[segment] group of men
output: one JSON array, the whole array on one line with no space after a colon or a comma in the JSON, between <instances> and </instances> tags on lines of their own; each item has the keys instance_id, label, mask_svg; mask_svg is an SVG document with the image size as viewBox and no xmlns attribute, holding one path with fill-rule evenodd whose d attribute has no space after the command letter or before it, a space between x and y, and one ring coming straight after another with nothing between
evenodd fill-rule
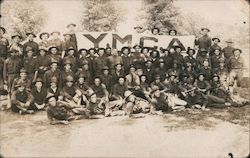
<instances>
[{"instance_id":1,"label":"group of men","mask_svg":"<svg viewBox=\"0 0 250 158\"><path fill-rule=\"evenodd\" d=\"M220 39L215 37L211 39L207 33L211 31L207 28L201 28L202 36L195 41L195 49L189 48L185 50L178 46L174 46L168 50L162 48L158 50L140 46L137 44L132 47L124 47L120 50L113 48L90 48L92 49L77 48L75 30L76 24L69 24L67 27L69 32L63 34L64 40L60 39L60 32L56 31L50 33L44 32L39 35L40 43L35 43L36 34L31 32L27 33L27 41L21 45L22 36L16 34L11 36L11 44L4 36L6 29L0 26L0 100L2 104L10 105L11 110L20 114L28 114L47 109L48 117L53 124L58 123L62 123L67 124L69 120L85 117L88 118L100 118L110 116L122 115L135 116L144 116L143 113L148 113L157 114L169 111L178 111L187 108L196 108L204 110L210 110L206 107L214 107L221 108L234 105L238 106L245 105L249 101L233 93L233 88L236 84L240 86L244 64L241 56L242 50L233 47L233 41L230 39L226 41L227 45L223 50L220 46ZM156 35L160 34L160 28L152 28L152 34ZM177 36L177 31L173 29L168 31L170 36ZM137 33L140 33L141 27L135 27ZM7 89L4 89L4 85L7 85ZM11 103L8 104L8 97Z\"/></svg>"}]
</instances>

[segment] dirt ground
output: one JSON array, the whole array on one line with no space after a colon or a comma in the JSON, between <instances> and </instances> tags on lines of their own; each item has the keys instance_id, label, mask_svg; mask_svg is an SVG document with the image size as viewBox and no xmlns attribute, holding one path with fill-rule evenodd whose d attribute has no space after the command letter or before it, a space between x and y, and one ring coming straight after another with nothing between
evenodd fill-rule
<instances>
[{"instance_id":1,"label":"dirt ground","mask_svg":"<svg viewBox=\"0 0 250 158\"><path fill-rule=\"evenodd\" d=\"M100 157L210 157L229 157L228 154L232 153L234 157L245 157L249 152L249 123L250 105L240 108L214 109L207 112L203 112L199 110L190 110L174 113L167 113L162 116L148 115L144 118L132 119L125 116L108 118L97 120L77 120L68 125L49 125L45 112L40 112L33 115L26 115L22 116L8 112L0 112L1 120L0 141L1 139L1 154L5 157Z\"/></svg>"}]
</instances>

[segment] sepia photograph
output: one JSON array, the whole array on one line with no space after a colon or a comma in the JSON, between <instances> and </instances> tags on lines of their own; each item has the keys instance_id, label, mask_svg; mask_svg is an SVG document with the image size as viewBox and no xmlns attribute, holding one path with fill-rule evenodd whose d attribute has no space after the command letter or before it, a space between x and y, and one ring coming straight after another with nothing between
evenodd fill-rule
<instances>
[{"instance_id":1,"label":"sepia photograph","mask_svg":"<svg viewBox=\"0 0 250 158\"><path fill-rule=\"evenodd\" d=\"M115 157L134 158L138 157L159 158L245 158L250 157L250 7L250 0L0 0L0 158L19 157L31 158L38 157L50 158L57 157Z\"/></svg>"}]
</instances>

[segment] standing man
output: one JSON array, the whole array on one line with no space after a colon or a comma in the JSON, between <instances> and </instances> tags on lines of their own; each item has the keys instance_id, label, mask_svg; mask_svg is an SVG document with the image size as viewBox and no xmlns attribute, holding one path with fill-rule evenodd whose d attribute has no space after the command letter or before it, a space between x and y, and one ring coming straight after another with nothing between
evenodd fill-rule
<instances>
[{"instance_id":1,"label":"standing man","mask_svg":"<svg viewBox=\"0 0 250 158\"><path fill-rule=\"evenodd\" d=\"M72 23L71 23L67 25L68 32L70 35L71 36L70 41L71 41L75 44L76 48L76 50L78 50L77 47L77 41L75 32L76 24Z\"/></svg>"},{"instance_id":2,"label":"standing man","mask_svg":"<svg viewBox=\"0 0 250 158\"><path fill-rule=\"evenodd\" d=\"M9 49L10 51L15 50L19 51L18 52L17 56L22 58L23 56L23 46L24 45L20 44L22 37L22 36L18 34L13 34L15 35L11 36L12 42L12 44L11 44Z\"/></svg>"},{"instance_id":3,"label":"standing man","mask_svg":"<svg viewBox=\"0 0 250 158\"><path fill-rule=\"evenodd\" d=\"M12 50L10 53L11 56L6 59L4 63L3 73L3 77L5 82L7 85L9 90L11 90L14 79L17 77L20 70L22 66L22 61L19 57L18 59L18 51L16 50Z\"/></svg>"},{"instance_id":4,"label":"standing man","mask_svg":"<svg viewBox=\"0 0 250 158\"><path fill-rule=\"evenodd\" d=\"M6 59L7 57L9 42L5 37L2 36L6 33L6 32L5 28L1 27L0 28L0 58Z\"/></svg>"},{"instance_id":5,"label":"standing man","mask_svg":"<svg viewBox=\"0 0 250 158\"><path fill-rule=\"evenodd\" d=\"M49 43L48 39L49 37L49 33L45 32L44 32L39 35L39 36L41 40L41 43L40 41L39 46L45 47L47 50L49 47Z\"/></svg>"},{"instance_id":6,"label":"standing man","mask_svg":"<svg viewBox=\"0 0 250 158\"><path fill-rule=\"evenodd\" d=\"M24 43L23 47L24 57L27 53L27 50L26 52L27 47L31 47L33 52L34 52L34 56L37 56L38 50L39 49L38 42L37 44L34 40L35 37L36 39L36 35L34 33L30 32L31 33L26 33L26 34L28 41Z\"/></svg>"},{"instance_id":7,"label":"standing man","mask_svg":"<svg viewBox=\"0 0 250 158\"><path fill-rule=\"evenodd\" d=\"M209 50L211 46L211 39L208 34L209 31L210 33L210 29L206 28L201 28L202 33L201 31L202 36L196 40L195 41L195 45L198 46L199 50L197 54L197 57L200 56L200 51L201 49L205 49L206 51L210 51Z\"/></svg>"},{"instance_id":8,"label":"standing man","mask_svg":"<svg viewBox=\"0 0 250 158\"><path fill-rule=\"evenodd\" d=\"M226 45L226 47L222 49L222 55L224 55L224 56L228 61L229 59L229 58L233 56L233 49L234 51L233 43L232 39L230 39L226 40L227 47Z\"/></svg>"},{"instance_id":9,"label":"standing man","mask_svg":"<svg viewBox=\"0 0 250 158\"><path fill-rule=\"evenodd\" d=\"M58 49L58 54L60 54L61 56L62 50L62 45L63 41L61 40L59 36L60 36L60 32L56 31L52 31L50 35L51 35L51 39L49 41L50 46L56 46Z\"/></svg>"}]
</instances>

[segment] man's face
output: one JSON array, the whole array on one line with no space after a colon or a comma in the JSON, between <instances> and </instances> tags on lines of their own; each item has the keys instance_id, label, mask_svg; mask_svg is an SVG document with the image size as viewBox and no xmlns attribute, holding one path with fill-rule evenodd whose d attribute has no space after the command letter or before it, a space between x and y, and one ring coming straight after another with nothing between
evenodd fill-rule
<instances>
[{"instance_id":1,"label":"man's face","mask_svg":"<svg viewBox=\"0 0 250 158\"><path fill-rule=\"evenodd\" d=\"M69 25L68 29L70 30L68 31L74 31L75 27L73 25Z\"/></svg>"},{"instance_id":2,"label":"man's face","mask_svg":"<svg viewBox=\"0 0 250 158\"><path fill-rule=\"evenodd\" d=\"M158 35L159 31L158 33L158 29L153 29L153 35Z\"/></svg>"},{"instance_id":3,"label":"man's face","mask_svg":"<svg viewBox=\"0 0 250 158\"><path fill-rule=\"evenodd\" d=\"M199 78L200 81L203 81L204 80L204 76L202 75L200 75Z\"/></svg>"},{"instance_id":4,"label":"man's face","mask_svg":"<svg viewBox=\"0 0 250 158\"><path fill-rule=\"evenodd\" d=\"M66 41L68 41L72 38L71 37L70 35L66 35L65 38Z\"/></svg>"},{"instance_id":5,"label":"man's face","mask_svg":"<svg viewBox=\"0 0 250 158\"><path fill-rule=\"evenodd\" d=\"M24 86L20 86L19 88L18 86L18 90L21 92L23 92L25 88Z\"/></svg>"},{"instance_id":6,"label":"man's face","mask_svg":"<svg viewBox=\"0 0 250 158\"><path fill-rule=\"evenodd\" d=\"M182 52L181 51L181 48L176 48L175 52L176 51L178 53Z\"/></svg>"},{"instance_id":7,"label":"man's face","mask_svg":"<svg viewBox=\"0 0 250 158\"><path fill-rule=\"evenodd\" d=\"M237 50L235 51L234 52L235 57L236 56L240 56L240 52L241 51Z\"/></svg>"},{"instance_id":8,"label":"man's face","mask_svg":"<svg viewBox=\"0 0 250 158\"><path fill-rule=\"evenodd\" d=\"M98 56L103 56L104 54L104 50L99 50L98 54L100 55Z\"/></svg>"},{"instance_id":9,"label":"man's face","mask_svg":"<svg viewBox=\"0 0 250 158\"><path fill-rule=\"evenodd\" d=\"M81 54L84 58L85 57L87 53L84 49L83 51L82 49Z\"/></svg>"},{"instance_id":10,"label":"man's face","mask_svg":"<svg viewBox=\"0 0 250 158\"><path fill-rule=\"evenodd\" d=\"M120 85L123 85L124 83L124 78L119 78L118 82L119 82Z\"/></svg>"},{"instance_id":11,"label":"man's face","mask_svg":"<svg viewBox=\"0 0 250 158\"><path fill-rule=\"evenodd\" d=\"M33 41L34 37L32 34L29 34L28 39L29 41Z\"/></svg>"},{"instance_id":12,"label":"man's face","mask_svg":"<svg viewBox=\"0 0 250 158\"><path fill-rule=\"evenodd\" d=\"M73 82L71 81L67 81L66 83L68 87L71 87L73 84Z\"/></svg>"},{"instance_id":13,"label":"man's face","mask_svg":"<svg viewBox=\"0 0 250 158\"><path fill-rule=\"evenodd\" d=\"M54 63L52 64L51 65L51 69L56 70L57 69L57 65L58 64Z\"/></svg>"},{"instance_id":14,"label":"man's face","mask_svg":"<svg viewBox=\"0 0 250 158\"><path fill-rule=\"evenodd\" d=\"M143 74L143 70L140 68L139 67L136 71L136 73L139 77L140 76Z\"/></svg>"},{"instance_id":15,"label":"man's face","mask_svg":"<svg viewBox=\"0 0 250 158\"><path fill-rule=\"evenodd\" d=\"M85 64L83 67L84 70L88 70L88 64Z\"/></svg>"},{"instance_id":16,"label":"man's face","mask_svg":"<svg viewBox=\"0 0 250 158\"><path fill-rule=\"evenodd\" d=\"M103 72L106 76L107 74L108 76L109 72L108 70L104 70Z\"/></svg>"},{"instance_id":17,"label":"man's face","mask_svg":"<svg viewBox=\"0 0 250 158\"><path fill-rule=\"evenodd\" d=\"M39 52L41 56L43 56L47 53L43 50L40 50Z\"/></svg>"},{"instance_id":18,"label":"man's face","mask_svg":"<svg viewBox=\"0 0 250 158\"><path fill-rule=\"evenodd\" d=\"M209 30L205 29L202 31L202 35L207 35L208 33L208 31Z\"/></svg>"},{"instance_id":19,"label":"man's face","mask_svg":"<svg viewBox=\"0 0 250 158\"><path fill-rule=\"evenodd\" d=\"M146 64L147 67L151 67L152 66L152 62L150 61L149 60Z\"/></svg>"},{"instance_id":20,"label":"man's face","mask_svg":"<svg viewBox=\"0 0 250 158\"><path fill-rule=\"evenodd\" d=\"M215 55L219 55L220 54L220 50L216 50L214 51Z\"/></svg>"},{"instance_id":21,"label":"man's face","mask_svg":"<svg viewBox=\"0 0 250 158\"><path fill-rule=\"evenodd\" d=\"M50 84L51 88L56 88L57 86L58 85L54 82L51 82Z\"/></svg>"},{"instance_id":22,"label":"man's face","mask_svg":"<svg viewBox=\"0 0 250 158\"><path fill-rule=\"evenodd\" d=\"M27 52L27 56L30 57L34 54L33 53L31 50Z\"/></svg>"},{"instance_id":23,"label":"man's face","mask_svg":"<svg viewBox=\"0 0 250 158\"><path fill-rule=\"evenodd\" d=\"M112 55L117 56L118 54L118 53L117 49L113 49L112 51Z\"/></svg>"},{"instance_id":24,"label":"man's face","mask_svg":"<svg viewBox=\"0 0 250 158\"><path fill-rule=\"evenodd\" d=\"M172 30L172 32L171 30L169 35L171 36L175 36L176 35L175 31Z\"/></svg>"},{"instance_id":25,"label":"man's face","mask_svg":"<svg viewBox=\"0 0 250 158\"><path fill-rule=\"evenodd\" d=\"M49 38L47 34L43 34L41 37L42 40L47 40Z\"/></svg>"},{"instance_id":26,"label":"man's face","mask_svg":"<svg viewBox=\"0 0 250 158\"><path fill-rule=\"evenodd\" d=\"M42 82L36 82L35 86L39 89L42 87Z\"/></svg>"},{"instance_id":27,"label":"man's face","mask_svg":"<svg viewBox=\"0 0 250 158\"><path fill-rule=\"evenodd\" d=\"M97 102L97 98L96 94L94 94L90 97L90 101L93 103L96 103Z\"/></svg>"},{"instance_id":28,"label":"man's face","mask_svg":"<svg viewBox=\"0 0 250 158\"><path fill-rule=\"evenodd\" d=\"M84 83L84 78L82 77L78 79L78 81L80 84Z\"/></svg>"},{"instance_id":29,"label":"man's face","mask_svg":"<svg viewBox=\"0 0 250 158\"><path fill-rule=\"evenodd\" d=\"M95 85L98 86L100 85L100 79L98 78L97 77L94 81Z\"/></svg>"},{"instance_id":30,"label":"man's face","mask_svg":"<svg viewBox=\"0 0 250 158\"><path fill-rule=\"evenodd\" d=\"M233 45L233 43L229 42L228 41L227 46L228 46L232 47Z\"/></svg>"},{"instance_id":31,"label":"man's face","mask_svg":"<svg viewBox=\"0 0 250 158\"><path fill-rule=\"evenodd\" d=\"M159 66L162 68L163 68L165 64L161 62Z\"/></svg>"},{"instance_id":32,"label":"man's face","mask_svg":"<svg viewBox=\"0 0 250 158\"><path fill-rule=\"evenodd\" d=\"M203 63L204 67L208 67L209 66L209 62L208 61L204 61Z\"/></svg>"},{"instance_id":33,"label":"man's face","mask_svg":"<svg viewBox=\"0 0 250 158\"><path fill-rule=\"evenodd\" d=\"M148 49L143 49L142 53L145 55L148 55Z\"/></svg>"},{"instance_id":34,"label":"man's face","mask_svg":"<svg viewBox=\"0 0 250 158\"><path fill-rule=\"evenodd\" d=\"M138 46L135 47L135 52L140 52L140 47Z\"/></svg>"},{"instance_id":35,"label":"man's face","mask_svg":"<svg viewBox=\"0 0 250 158\"><path fill-rule=\"evenodd\" d=\"M126 57L127 55L128 57L129 51L128 49L124 49L123 52L123 53Z\"/></svg>"},{"instance_id":36,"label":"man's face","mask_svg":"<svg viewBox=\"0 0 250 158\"><path fill-rule=\"evenodd\" d=\"M74 50L69 50L69 52L68 52L70 56L73 56L74 54Z\"/></svg>"},{"instance_id":37,"label":"man's face","mask_svg":"<svg viewBox=\"0 0 250 158\"><path fill-rule=\"evenodd\" d=\"M55 97L51 97L48 101L49 105L51 105L53 107L57 106L56 105L56 98Z\"/></svg>"},{"instance_id":38,"label":"man's face","mask_svg":"<svg viewBox=\"0 0 250 158\"><path fill-rule=\"evenodd\" d=\"M160 78L156 78L155 81L155 83L160 83Z\"/></svg>"},{"instance_id":39,"label":"man's face","mask_svg":"<svg viewBox=\"0 0 250 158\"><path fill-rule=\"evenodd\" d=\"M130 68L130 72L131 74L135 73L135 68L131 67L133 68Z\"/></svg>"},{"instance_id":40,"label":"man's face","mask_svg":"<svg viewBox=\"0 0 250 158\"><path fill-rule=\"evenodd\" d=\"M95 55L95 51L94 50L90 50L90 56L94 56Z\"/></svg>"},{"instance_id":41,"label":"man's face","mask_svg":"<svg viewBox=\"0 0 250 158\"><path fill-rule=\"evenodd\" d=\"M20 73L20 77L23 79L26 78L27 74L25 72L21 72L23 73Z\"/></svg>"},{"instance_id":42,"label":"man's face","mask_svg":"<svg viewBox=\"0 0 250 158\"><path fill-rule=\"evenodd\" d=\"M52 54L57 54L57 49L56 48L52 48L51 51Z\"/></svg>"},{"instance_id":43,"label":"man's face","mask_svg":"<svg viewBox=\"0 0 250 158\"><path fill-rule=\"evenodd\" d=\"M129 103L130 102L134 102L135 100L135 96L134 95L130 95L128 98Z\"/></svg>"},{"instance_id":44,"label":"man's face","mask_svg":"<svg viewBox=\"0 0 250 158\"><path fill-rule=\"evenodd\" d=\"M213 81L216 82L219 80L218 77L213 77Z\"/></svg>"},{"instance_id":45,"label":"man's face","mask_svg":"<svg viewBox=\"0 0 250 158\"><path fill-rule=\"evenodd\" d=\"M16 36L16 38L15 36L13 40L15 43L19 43L21 41L20 37Z\"/></svg>"},{"instance_id":46,"label":"man's face","mask_svg":"<svg viewBox=\"0 0 250 158\"><path fill-rule=\"evenodd\" d=\"M120 71L122 68L123 67L119 64L117 65L116 66L116 70Z\"/></svg>"},{"instance_id":47,"label":"man's face","mask_svg":"<svg viewBox=\"0 0 250 158\"><path fill-rule=\"evenodd\" d=\"M145 82L146 80L146 76L141 76L141 82Z\"/></svg>"},{"instance_id":48,"label":"man's face","mask_svg":"<svg viewBox=\"0 0 250 158\"><path fill-rule=\"evenodd\" d=\"M155 96L155 97L159 98L160 96L160 90L156 90L154 94Z\"/></svg>"},{"instance_id":49,"label":"man's face","mask_svg":"<svg viewBox=\"0 0 250 158\"><path fill-rule=\"evenodd\" d=\"M65 66L65 70L70 70L71 69L71 65L70 64L66 64Z\"/></svg>"},{"instance_id":50,"label":"man's face","mask_svg":"<svg viewBox=\"0 0 250 158\"><path fill-rule=\"evenodd\" d=\"M174 48L172 48L168 51L170 51L170 54L174 54L175 52Z\"/></svg>"},{"instance_id":51,"label":"man's face","mask_svg":"<svg viewBox=\"0 0 250 158\"><path fill-rule=\"evenodd\" d=\"M219 42L218 38L217 40L216 38L214 41L215 44L218 44Z\"/></svg>"}]
</instances>

